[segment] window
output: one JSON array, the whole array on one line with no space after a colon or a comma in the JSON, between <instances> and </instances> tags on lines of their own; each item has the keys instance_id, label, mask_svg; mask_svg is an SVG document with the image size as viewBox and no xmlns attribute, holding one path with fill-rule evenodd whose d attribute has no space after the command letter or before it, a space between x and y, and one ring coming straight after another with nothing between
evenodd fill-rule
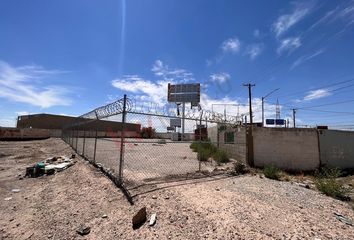
<instances>
[{"instance_id":1,"label":"window","mask_svg":"<svg viewBox=\"0 0 354 240\"><path fill-rule=\"evenodd\" d=\"M227 143L234 143L234 132L225 132L224 135L224 142Z\"/></svg>"}]
</instances>

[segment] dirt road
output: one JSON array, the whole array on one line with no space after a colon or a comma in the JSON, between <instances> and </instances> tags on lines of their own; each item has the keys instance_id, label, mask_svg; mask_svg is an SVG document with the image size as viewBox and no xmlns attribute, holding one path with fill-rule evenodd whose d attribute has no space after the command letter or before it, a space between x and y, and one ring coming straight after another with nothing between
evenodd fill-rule
<instances>
[{"instance_id":1,"label":"dirt road","mask_svg":"<svg viewBox=\"0 0 354 240\"><path fill-rule=\"evenodd\" d=\"M196 182L192 181L161 185L158 190L141 194L136 197L136 204L132 207L121 192L103 175L96 169L79 158L77 163L68 169L51 176L22 179L26 166L54 155L70 155L71 149L59 139L49 139L41 141L19 142L0 142L0 239L201 239L354 239L354 227L339 221L333 214L337 213L354 220L354 213L347 203L332 199L314 191L286 182L275 181L249 175L237 177L217 177ZM133 214L143 206L147 208L148 214L157 213L157 222L155 226L150 227L146 224L136 230L132 230L131 219ZM82 238L76 231L81 224L91 227L91 232ZM19 189L19 192L12 192L12 189Z\"/></svg>"}]
</instances>

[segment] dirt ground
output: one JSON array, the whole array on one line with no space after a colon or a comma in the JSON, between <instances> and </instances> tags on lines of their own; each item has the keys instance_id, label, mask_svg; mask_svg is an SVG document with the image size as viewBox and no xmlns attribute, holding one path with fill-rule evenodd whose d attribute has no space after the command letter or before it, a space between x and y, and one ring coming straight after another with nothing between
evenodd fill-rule
<instances>
[{"instance_id":1,"label":"dirt ground","mask_svg":"<svg viewBox=\"0 0 354 240\"><path fill-rule=\"evenodd\" d=\"M143 192L136 197L134 206L130 205L123 194L112 182L87 162L79 158L74 166L54 175L35 178L23 178L27 166L51 156L70 155L72 151L65 143L58 139L50 139L39 141L15 142L0 142L0 239L354 239L354 227L337 220L335 213L354 220L354 213L348 204L325 196L315 191L287 182L276 181L249 175L234 177L223 176L158 185L156 190ZM132 230L131 218L142 206L147 208L148 216L157 213L157 223L151 227L146 223L137 230ZM81 224L91 227L91 233L82 237L76 231ZM12 192L12 189L19 189L19 192Z\"/></svg>"}]
</instances>

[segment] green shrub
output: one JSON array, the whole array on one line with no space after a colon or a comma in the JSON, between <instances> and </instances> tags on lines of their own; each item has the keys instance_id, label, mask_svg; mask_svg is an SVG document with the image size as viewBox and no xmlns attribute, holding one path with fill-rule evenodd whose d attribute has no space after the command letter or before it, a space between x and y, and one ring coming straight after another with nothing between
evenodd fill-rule
<instances>
[{"instance_id":1,"label":"green shrub","mask_svg":"<svg viewBox=\"0 0 354 240\"><path fill-rule=\"evenodd\" d=\"M225 151L219 149L213 154L213 158L218 164L227 163L230 161L228 154Z\"/></svg>"},{"instance_id":2,"label":"green shrub","mask_svg":"<svg viewBox=\"0 0 354 240\"><path fill-rule=\"evenodd\" d=\"M266 177L270 179L278 180L280 177L280 172L279 168L274 165L269 165L264 167L263 172L265 176Z\"/></svg>"},{"instance_id":3,"label":"green shrub","mask_svg":"<svg viewBox=\"0 0 354 240\"><path fill-rule=\"evenodd\" d=\"M347 191L340 182L339 182L335 179L340 176L341 172L339 169L335 168L331 169L323 169L315 174L315 184L318 190L325 194L326 195L336 198L341 199L345 199L346 197Z\"/></svg>"},{"instance_id":4,"label":"green shrub","mask_svg":"<svg viewBox=\"0 0 354 240\"><path fill-rule=\"evenodd\" d=\"M202 161L208 161L208 160L211 156L212 155L210 151L211 150L205 149L199 146L199 149L197 151L197 155L199 160Z\"/></svg>"},{"instance_id":5,"label":"green shrub","mask_svg":"<svg viewBox=\"0 0 354 240\"><path fill-rule=\"evenodd\" d=\"M198 150L199 144L198 142L193 142L192 144L191 142L190 148L195 152L199 151Z\"/></svg>"}]
</instances>

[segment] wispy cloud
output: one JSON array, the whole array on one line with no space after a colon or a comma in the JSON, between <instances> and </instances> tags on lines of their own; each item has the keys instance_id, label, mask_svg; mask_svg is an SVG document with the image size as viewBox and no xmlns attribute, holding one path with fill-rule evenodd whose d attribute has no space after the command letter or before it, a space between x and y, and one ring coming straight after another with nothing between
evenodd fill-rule
<instances>
[{"instance_id":1,"label":"wispy cloud","mask_svg":"<svg viewBox=\"0 0 354 240\"><path fill-rule=\"evenodd\" d=\"M297 48L301 46L301 41L299 37L289 37L291 38L282 39L280 42L280 44L277 50L277 53L280 55L284 53L285 52L291 52Z\"/></svg>"},{"instance_id":2,"label":"wispy cloud","mask_svg":"<svg viewBox=\"0 0 354 240\"><path fill-rule=\"evenodd\" d=\"M248 45L246 49L246 55L248 55L252 61L253 60L256 58L262 53L264 46L263 44L250 44L252 45Z\"/></svg>"},{"instance_id":3,"label":"wispy cloud","mask_svg":"<svg viewBox=\"0 0 354 240\"><path fill-rule=\"evenodd\" d=\"M191 81L195 80L193 74L185 69L181 69L177 68L171 69L168 65L164 64L161 60L156 60L154 64L151 69L152 72L157 76L169 81Z\"/></svg>"},{"instance_id":4,"label":"wispy cloud","mask_svg":"<svg viewBox=\"0 0 354 240\"><path fill-rule=\"evenodd\" d=\"M0 61L0 97L7 99L11 101L20 102L46 108L58 105L68 105L72 102L67 96L68 90L61 86L44 85L41 80L45 78L48 78L54 75L65 73L65 72L57 70L48 70L40 66L34 65L29 65L17 67L12 66L6 62Z\"/></svg>"},{"instance_id":5,"label":"wispy cloud","mask_svg":"<svg viewBox=\"0 0 354 240\"><path fill-rule=\"evenodd\" d=\"M316 27L326 24L332 23L339 20L345 23L344 28L339 28L340 32L344 30L348 27L354 24L354 1L349 1L345 4L339 5L334 8L334 9L327 11L325 15L322 17L311 26L309 30L311 30Z\"/></svg>"},{"instance_id":6,"label":"wispy cloud","mask_svg":"<svg viewBox=\"0 0 354 240\"><path fill-rule=\"evenodd\" d=\"M292 64L291 69L293 69L298 66L305 62L310 60L323 53L324 53L324 50L322 49L320 50L319 50L309 55L305 55L300 57Z\"/></svg>"},{"instance_id":7,"label":"wispy cloud","mask_svg":"<svg viewBox=\"0 0 354 240\"><path fill-rule=\"evenodd\" d=\"M241 43L239 39L235 37L236 38L230 38L221 43L221 47L222 51L226 53L232 53L234 54L239 52L240 51Z\"/></svg>"},{"instance_id":8,"label":"wispy cloud","mask_svg":"<svg viewBox=\"0 0 354 240\"><path fill-rule=\"evenodd\" d=\"M332 94L326 89L319 89L317 90L309 91L305 97L304 96L303 101L308 101L318 99L329 96Z\"/></svg>"},{"instance_id":9,"label":"wispy cloud","mask_svg":"<svg viewBox=\"0 0 354 240\"><path fill-rule=\"evenodd\" d=\"M314 4L310 3L297 3L296 2L295 7L291 13L281 15L278 18L272 25L272 29L277 37L281 36L284 33L297 23L302 20L305 16L309 14Z\"/></svg>"},{"instance_id":10,"label":"wispy cloud","mask_svg":"<svg viewBox=\"0 0 354 240\"><path fill-rule=\"evenodd\" d=\"M228 73L222 72L223 73L219 73L210 75L210 80L214 82L221 83L223 83L229 80L230 79L230 75Z\"/></svg>"}]
</instances>

